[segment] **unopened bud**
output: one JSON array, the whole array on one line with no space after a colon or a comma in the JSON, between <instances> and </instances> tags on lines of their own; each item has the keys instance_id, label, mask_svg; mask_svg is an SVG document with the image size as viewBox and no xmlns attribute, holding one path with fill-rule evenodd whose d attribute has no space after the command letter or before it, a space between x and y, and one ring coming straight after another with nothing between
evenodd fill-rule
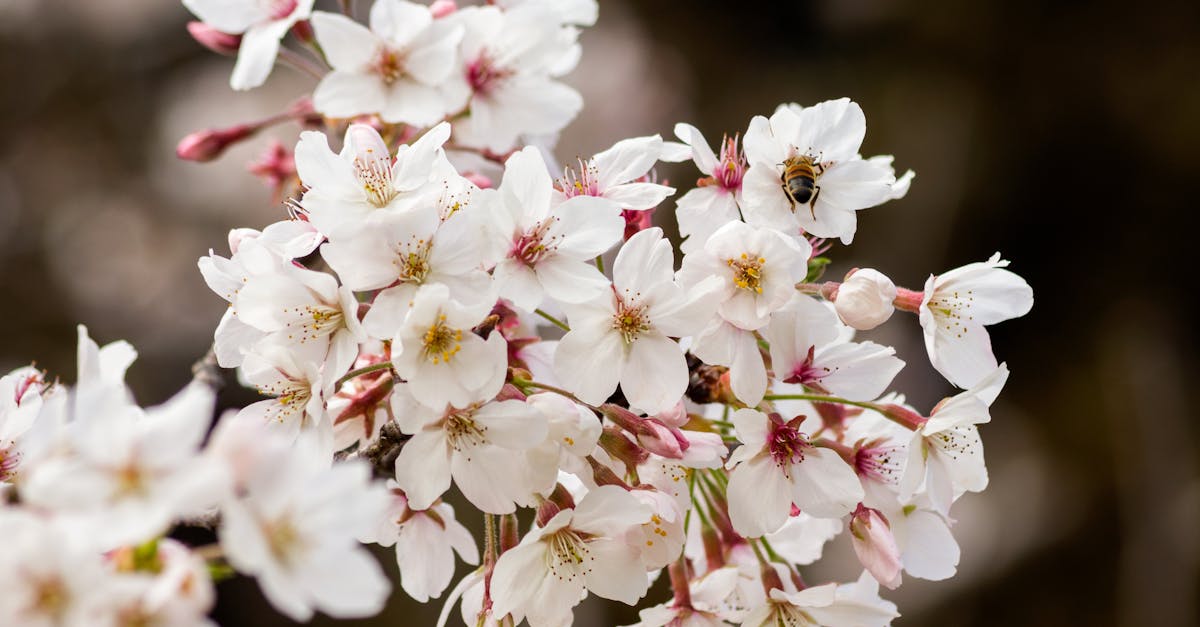
<instances>
[{"instance_id":1,"label":"unopened bud","mask_svg":"<svg viewBox=\"0 0 1200 627\"><path fill-rule=\"evenodd\" d=\"M621 212L626 224L623 237L627 240L637 233L653 226L653 214L656 208L652 208L644 210L633 210L625 209Z\"/></svg>"},{"instance_id":2,"label":"unopened bud","mask_svg":"<svg viewBox=\"0 0 1200 627\"><path fill-rule=\"evenodd\" d=\"M196 41L208 49L219 54L230 56L235 56L238 52L243 35L230 34L219 31L200 21L192 21L187 24L187 30Z\"/></svg>"},{"instance_id":3,"label":"unopened bud","mask_svg":"<svg viewBox=\"0 0 1200 627\"><path fill-rule=\"evenodd\" d=\"M862 566L882 585L890 589L894 589L901 584L901 566L900 553L888 523L877 510L865 507L860 503L857 510L853 513L849 526L851 532L853 548Z\"/></svg>"},{"instance_id":4,"label":"unopened bud","mask_svg":"<svg viewBox=\"0 0 1200 627\"><path fill-rule=\"evenodd\" d=\"M836 295L835 308L838 315L844 323L858 330L869 330L878 326L890 318L894 310L893 302L897 294L896 286L888 277L873 269L861 269L854 272L840 286Z\"/></svg>"},{"instance_id":5,"label":"unopened bud","mask_svg":"<svg viewBox=\"0 0 1200 627\"><path fill-rule=\"evenodd\" d=\"M430 11L435 19L445 17L457 11L458 8L455 0L437 0L430 5Z\"/></svg>"},{"instance_id":6,"label":"unopened bud","mask_svg":"<svg viewBox=\"0 0 1200 627\"><path fill-rule=\"evenodd\" d=\"M199 162L211 161L219 156L231 145L247 138L254 134L258 127L250 125L239 125L225 129L212 129L197 131L186 136L177 145L176 154L181 159Z\"/></svg>"}]
</instances>

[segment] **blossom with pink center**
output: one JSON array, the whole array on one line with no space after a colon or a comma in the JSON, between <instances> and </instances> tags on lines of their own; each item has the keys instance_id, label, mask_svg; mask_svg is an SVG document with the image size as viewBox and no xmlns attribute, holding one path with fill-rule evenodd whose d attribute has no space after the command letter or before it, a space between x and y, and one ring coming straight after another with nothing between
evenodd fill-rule
<instances>
[{"instance_id":1,"label":"blossom with pink center","mask_svg":"<svg viewBox=\"0 0 1200 627\"><path fill-rule=\"evenodd\" d=\"M894 356L896 349L869 342L849 342L851 330L841 325L832 309L819 301L804 295L796 295L787 307L775 313L764 334L770 344L771 359L776 376L781 382L802 384L806 387L852 400L871 400L880 396L905 363Z\"/></svg>"},{"instance_id":2,"label":"blossom with pink center","mask_svg":"<svg viewBox=\"0 0 1200 627\"><path fill-rule=\"evenodd\" d=\"M435 20L428 6L401 0L376 0L370 11L370 30L344 15L318 11L313 14L312 24L317 38L334 70L323 78L313 94L313 103L317 111L329 116L343 118L376 113L386 122L411 124L420 127L431 126L453 111L456 104L449 101L442 85L454 70L457 47L462 36L462 28L444 19Z\"/></svg>"},{"instance_id":3,"label":"blossom with pink center","mask_svg":"<svg viewBox=\"0 0 1200 627\"><path fill-rule=\"evenodd\" d=\"M697 167L705 176L699 179L696 187L686 193L676 201L676 215L681 236L687 237L681 245L681 249L686 255L703 246L710 235L727 223L741 219L739 208L742 198L742 183L748 166L744 153L738 146L738 138L725 136L721 142L719 158L712 150L699 130L689 124L681 123L675 126L675 135L690 148L690 155Z\"/></svg>"},{"instance_id":4,"label":"blossom with pink center","mask_svg":"<svg viewBox=\"0 0 1200 627\"><path fill-rule=\"evenodd\" d=\"M226 0L183 0L183 4L206 24L219 32L233 35L242 34L237 54L238 58L230 79L231 87L238 90L247 90L263 84L273 68L280 45L280 41L297 22L308 18L311 13L314 0L246 0L239 2L230 2Z\"/></svg>"},{"instance_id":5,"label":"blossom with pink center","mask_svg":"<svg viewBox=\"0 0 1200 627\"><path fill-rule=\"evenodd\" d=\"M529 311L539 307L548 293L561 302L582 302L607 287L608 281L590 261L605 252L620 240L624 225L616 206L598 198L578 197L556 204L552 202L552 183L541 156L535 148L527 147L508 159L500 187L486 196L491 201L495 240L507 248L507 253L495 266L494 275L500 296L507 298L516 306Z\"/></svg>"},{"instance_id":6,"label":"blossom with pink center","mask_svg":"<svg viewBox=\"0 0 1200 627\"><path fill-rule=\"evenodd\" d=\"M460 64L448 78L444 87L449 101L468 114L455 123L455 140L463 145L503 154L520 145L522 137L553 135L567 125L582 108L582 98L577 91L555 79L573 68L578 59L578 29L562 22L570 16L559 14L560 2L535 1L511 7L487 6L463 7L444 20L462 27L464 31L459 49Z\"/></svg>"},{"instance_id":7,"label":"blossom with pink center","mask_svg":"<svg viewBox=\"0 0 1200 627\"><path fill-rule=\"evenodd\" d=\"M730 477L728 493L730 519L736 531L746 537L755 538L780 529L788 518L793 502L803 511L815 517L834 518L848 514L863 497L863 489L852 468L834 451L812 445L807 435L799 430L803 416L785 422L778 414L768 415L752 409L740 409L731 417L743 446L735 450L727 462Z\"/></svg>"},{"instance_id":8,"label":"blossom with pink center","mask_svg":"<svg viewBox=\"0 0 1200 627\"><path fill-rule=\"evenodd\" d=\"M839 585L832 583L796 591L785 578L785 589L771 589L767 603L750 613L740 624L744 627L776 627L782 625L790 627L815 627L819 625L833 627L883 627L890 624L899 615L894 604L881 598L878 593L878 584L865 570L856 583Z\"/></svg>"},{"instance_id":9,"label":"blossom with pink center","mask_svg":"<svg viewBox=\"0 0 1200 627\"><path fill-rule=\"evenodd\" d=\"M586 403L601 405L620 386L632 409L652 414L669 410L679 402L687 386L688 370L682 348L671 338L691 335L711 316L716 304L711 295L717 288L716 280L706 281L688 291L675 281L670 241L663 238L661 229L653 228L638 233L621 248L614 263L612 288L605 287L589 301L565 305L571 330L560 340L555 353L555 369L561 382Z\"/></svg>"},{"instance_id":10,"label":"blossom with pink center","mask_svg":"<svg viewBox=\"0 0 1200 627\"><path fill-rule=\"evenodd\" d=\"M608 199L621 208L635 211L651 209L675 192L674 188L642 180L647 177L664 152L663 141L659 135L624 139L586 161L580 159L578 171L567 169L557 183L556 198L567 199L579 196L590 196Z\"/></svg>"},{"instance_id":11,"label":"blossom with pink center","mask_svg":"<svg viewBox=\"0 0 1200 627\"><path fill-rule=\"evenodd\" d=\"M510 613L516 624L527 618L531 627L555 627L570 623L573 607L581 601L587 592L632 605L645 594L649 586L639 549L626 541L627 535L636 530L652 516L652 509L619 486L601 486L589 491L574 509L562 509L543 525L528 532L518 546L503 553L497 561L491 580L492 612L498 618Z\"/></svg>"}]
</instances>

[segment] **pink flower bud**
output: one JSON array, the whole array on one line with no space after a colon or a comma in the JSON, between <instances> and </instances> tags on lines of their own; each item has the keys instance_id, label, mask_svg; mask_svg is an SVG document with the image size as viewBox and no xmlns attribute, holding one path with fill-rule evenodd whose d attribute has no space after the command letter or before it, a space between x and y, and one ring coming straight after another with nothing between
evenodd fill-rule
<instances>
[{"instance_id":1,"label":"pink flower bud","mask_svg":"<svg viewBox=\"0 0 1200 627\"><path fill-rule=\"evenodd\" d=\"M221 155L228 146L250 137L259 127L248 125L239 125L226 129L211 129L194 132L182 139L177 146L176 151L178 157L185 160L204 162L210 161Z\"/></svg>"},{"instance_id":2,"label":"pink flower bud","mask_svg":"<svg viewBox=\"0 0 1200 627\"><path fill-rule=\"evenodd\" d=\"M296 176L296 168L293 153L277 140L272 140L266 151L260 155L258 159L248 164L248 170L253 174L263 179L273 189L277 190L286 182Z\"/></svg>"},{"instance_id":3,"label":"pink flower bud","mask_svg":"<svg viewBox=\"0 0 1200 627\"><path fill-rule=\"evenodd\" d=\"M435 19L445 17L457 11L457 5L455 0L437 0L430 5L430 11Z\"/></svg>"},{"instance_id":4,"label":"pink flower bud","mask_svg":"<svg viewBox=\"0 0 1200 627\"><path fill-rule=\"evenodd\" d=\"M683 402L679 401L674 407L667 411L655 415L654 418L663 424L675 427L683 427L689 420L688 414Z\"/></svg>"},{"instance_id":5,"label":"pink flower bud","mask_svg":"<svg viewBox=\"0 0 1200 627\"><path fill-rule=\"evenodd\" d=\"M624 234L624 238L627 240L640 231L649 228L653 226L653 215L655 208L644 210L632 210L626 209L622 210L622 216L625 220L626 224Z\"/></svg>"},{"instance_id":6,"label":"pink flower bud","mask_svg":"<svg viewBox=\"0 0 1200 627\"><path fill-rule=\"evenodd\" d=\"M237 54L243 36L230 34L219 31L200 21L192 21L187 24L187 30L196 41L208 49L221 55L233 56Z\"/></svg>"},{"instance_id":7,"label":"pink flower bud","mask_svg":"<svg viewBox=\"0 0 1200 627\"><path fill-rule=\"evenodd\" d=\"M896 287L888 277L873 269L861 269L852 273L838 289L835 302L835 310L844 323L858 330L867 330L875 328L890 318L894 310L893 301L898 293Z\"/></svg>"},{"instance_id":8,"label":"pink flower bud","mask_svg":"<svg viewBox=\"0 0 1200 627\"><path fill-rule=\"evenodd\" d=\"M306 20L302 20L297 22L292 26L291 33L300 41L304 43L309 43L315 40L315 34L310 21Z\"/></svg>"},{"instance_id":9,"label":"pink flower bud","mask_svg":"<svg viewBox=\"0 0 1200 627\"><path fill-rule=\"evenodd\" d=\"M857 510L853 513L849 527L851 532L853 548L861 564L880 584L890 589L894 589L900 585L902 565L900 559L900 553L888 523L877 510L865 507L860 503Z\"/></svg>"},{"instance_id":10,"label":"pink flower bud","mask_svg":"<svg viewBox=\"0 0 1200 627\"><path fill-rule=\"evenodd\" d=\"M669 459L682 459L690 443L676 428L669 427L651 419L642 420L642 426L637 435L638 443L648 451Z\"/></svg>"}]
</instances>

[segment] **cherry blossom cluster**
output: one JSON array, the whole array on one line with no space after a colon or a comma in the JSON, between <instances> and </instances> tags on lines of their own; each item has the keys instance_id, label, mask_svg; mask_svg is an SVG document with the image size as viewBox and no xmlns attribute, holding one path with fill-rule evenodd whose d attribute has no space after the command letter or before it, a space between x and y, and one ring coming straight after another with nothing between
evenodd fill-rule
<instances>
[{"instance_id":1,"label":"cherry blossom cluster","mask_svg":"<svg viewBox=\"0 0 1200 627\"><path fill-rule=\"evenodd\" d=\"M206 625L216 576L254 576L271 605L291 618L371 616L383 608L392 586L363 544L394 546L403 592L420 603L445 597L440 624L555 627L572 624L574 608L589 595L642 606L640 626L888 625L900 613L879 593L913 577L938 581L954 576L959 557L951 511L958 498L988 485L979 430L1009 374L993 355L986 326L1027 313L1033 292L999 255L930 277L920 291L898 287L878 269L853 269L840 281L821 280L835 246L854 240L858 212L906 195L914 174L895 175L891 156L862 157L866 117L851 99L784 105L713 147L697 127L678 123L673 138L631 137L564 167L554 160L555 135L581 110L580 94L559 81L579 60L578 32L598 18L595 0L503 0L480 6L376 0L358 17L351 1L339 13L314 10L312 0L182 0L198 18L188 31L212 50L237 55L230 84L239 90L261 85L278 61L315 75L314 89L277 117L189 135L178 147L180 157L204 162L269 125L292 119L304 125L293 150L276 144L252 167L287 201L278 223L230 231L228 249L199 259L203 279L229 306L216 328L211 360L260 392L263 399L210 423L215 396L206 371L165 405L141 410L122 381L135 352L121 341L99 349L81 327L78 382L70 389L27 367L0 379L0 533L21 540L0 555L0 623ZM896 310L915 316L933 368L960 391L926 411L910 405L890 385L904 365L893 348L856 336L888 322ZM817 583L803 577L829 542L849 542L863 571L856 581ZM699 180L683 194L657 177L658 164L694 162ZM216 544L189 547L170 536L183 526L215 529ZM683 238L677 249L654 222L673 217ZM647 598L665 568L671 598ZM481 520L482 538L458 521Z\"/></svg>"}]
</instances>

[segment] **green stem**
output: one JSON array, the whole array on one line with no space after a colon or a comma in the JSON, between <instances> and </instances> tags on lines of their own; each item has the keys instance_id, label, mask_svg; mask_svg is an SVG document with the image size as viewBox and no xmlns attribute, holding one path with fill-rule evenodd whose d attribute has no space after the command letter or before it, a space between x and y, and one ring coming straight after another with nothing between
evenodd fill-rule
<instances>
[{"instance_id":1,"label":"green stem","mask_svg":"<svg viewBox=\"0 0 1200 627\"><path fill-rule=\"evenodd\" d=\"M818 402L838 404L853 406L871 410L911 430L915 430L917 426L901 419L885 408L877 404L869 402L859 402L832 396L812 394L780 394L763 396L765 401L789 400L806 400L812 402Z\"/></svg>"},{"instance_id":2,"label":"green stem","mask_svg":"<svg viewBox=\"0 0 1200 627\"><path fill-rule=\"evenodd\" d=\"M569 326L541 309L535 309L535 313L542 317L561 329L567 332L571 330Z\"/></svg>"},{"instance_id":3,"label":"green stem","mask_svg":"<svg viewBox=\"0 0 1200 627\"><path fill-rule=\"evenodd\" d=\"M392 366L390 361L385 361L360 368L349 372L337 381L335 385L335 390L339 389L345 383L351 379L374 372L390 369Z\"/></svg>"}]
</instances>

